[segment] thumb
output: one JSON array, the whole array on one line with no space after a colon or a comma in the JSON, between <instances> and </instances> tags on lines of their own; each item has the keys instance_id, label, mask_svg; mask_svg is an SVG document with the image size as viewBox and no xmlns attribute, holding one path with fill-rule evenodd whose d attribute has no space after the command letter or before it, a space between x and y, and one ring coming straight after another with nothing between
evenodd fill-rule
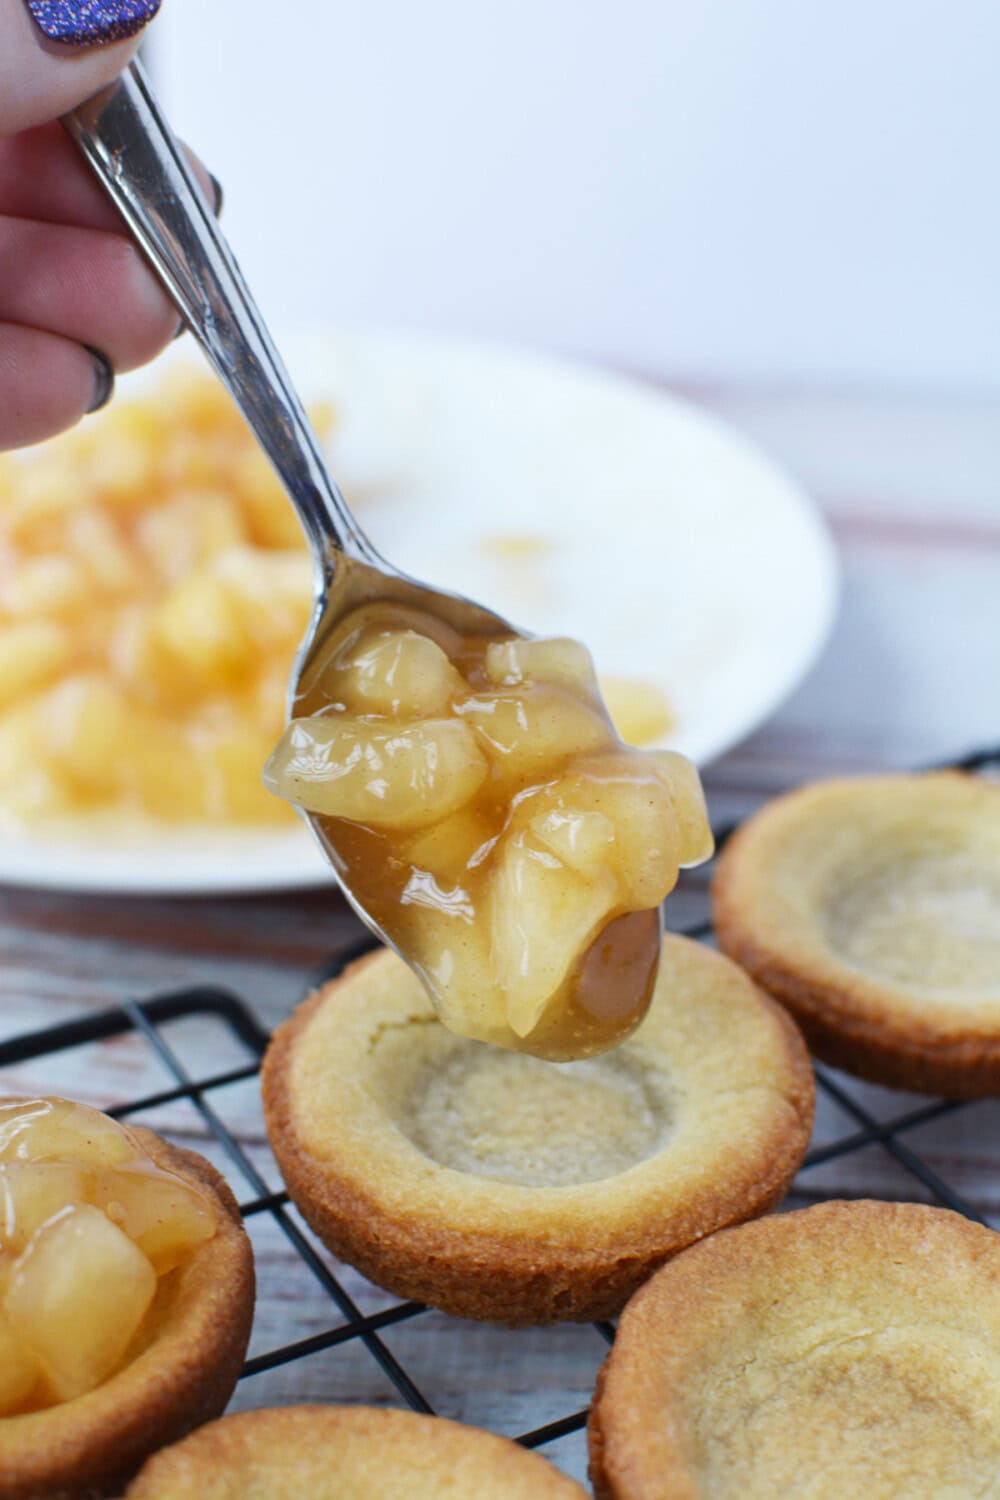
<instances>
[{"instance_id":1,"label":"thumb","mask_svg":"<svg viewBox=\"0 0 1000 1500\"><path fill-rule=\"evenodd\" d=\"M0 0L0 137L55 119L103 88L122 71L139 45L143 28L159 8L160 0Z\"/></svg>"}]
</instances>

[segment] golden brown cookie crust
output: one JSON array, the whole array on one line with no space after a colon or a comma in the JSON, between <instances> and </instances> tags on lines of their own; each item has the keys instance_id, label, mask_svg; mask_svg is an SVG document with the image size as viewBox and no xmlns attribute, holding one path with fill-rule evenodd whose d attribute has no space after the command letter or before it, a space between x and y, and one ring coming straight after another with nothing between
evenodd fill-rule
<instances>
[{"instance_id":1,"label":"golden brown cookie crust","mask_svg":"<svg viewBox=\"0 0 1000 1500\"><path fill-rule=\"evenodd\" d=\"M502 1437L441 1418L379 1408L304 1406L236 1413L199 1429L184 1441L152 1457L128 1490L125 1500L244 1500L248 1496L267 1496L269 1500L343 1500L515 1500L584 1500L584 1490L541 1457Z\"/></svg>"},{"instance_id":2,"label":"golden brown cookie crust","mask_svg":"<svg viewBox=\"0 0 1000 1500\"><path fill-rule=\"evenodd\" d=\"M867 1494L882 1500L952 1500L990 1493L1000 1467L1000 1236L951 1212L922 1205L857 1201L829 1203L726 1230L680 1255L643 1287L624 1312L614 1348L601 1372L590 1421L591 1477L598 1500L763 1500L790 1492L804 1500Z\"/></svg>"},{"instance_id":3,"label":"golden brown cookie crust","mask_svg":"<svg viewBox=\"0 0 1000 1500\"><path fill-rule=\"evenodd\" d=\"M293 1199L327 1247L383 1287L461 1316L519 1324L613 1316L638 1285L669 1256L716 1228L764 1212L782 1198L806 1148L813 1120L813 1080L804 1046L789 1019L736 966L699 944L669 936L649 1016L631 1039L613 1053L582 1063L554 1065L455 1038L437 1023L422 987L396 956L384 950L363 959L307 1001L276 1033L262 1069L264 1108L271 1143ZM455 1117L466 1134L439 1145Z\"/></svg>"},{"instance_id":4,"label":"golden brown cookie crust","mask_svg":"<svg viewBox=\"0 0 1000 1500\"><path fill-rule=\"evenodd\" d=\"M211 1191L219 1211L219 1231L182 1266L164 1278L140 1336L142 1344L123 1368L91 1393L41 1411L0 1419L0 1500L81 1500L115 1493L150 1453L224 1410L238 1378L253 1318L254 1280L252 1253L233 1194L219 1173L198 1154L174 1147L149 1130L130 1127L153 1162Z\"/></svg>"},{"instance_id":5,"label":"golden brown cookie crust","mask_svg":"<svg viewBox=\"0 0 1000 1500\"><path fill-rule=\"evenodd\" d=\"M957 772L823 782L801 788L768 804L735 834L721 855L713 886L714 919L722 948L793 1013L815 1055L834 1066L886 1085L959 1098L1000 1094L1000 786Z\"/></svg>"}]
</instances>

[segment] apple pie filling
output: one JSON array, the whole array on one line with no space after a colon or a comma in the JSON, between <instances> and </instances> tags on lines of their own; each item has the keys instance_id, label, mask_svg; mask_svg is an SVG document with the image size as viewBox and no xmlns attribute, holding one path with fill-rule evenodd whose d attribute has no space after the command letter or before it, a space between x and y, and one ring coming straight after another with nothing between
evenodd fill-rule
<instances>
[{"instance_id":1,"label":"apple pie filling","mask_svg":"<svg viewBox=\"0 0 1000 1500\"><path fill-rule=\"evenodd\" d=\"M33 1411L81 1396L101 1384L123 1364L152 1307L160 1282L217 1232L216 1209L208 1194L187 1180L154 1164L133 1132L92 1108L56 1099L19 1099L0 1103L0 1416Z\"/></svg>"},{"instance_id":2,"label":"apple pie filling","mask_svg":"<svg viewBox=\"0 0 1000 1500\"><path fill-rule=\"evenodd\" d=\"M606 713L588 652L571 639L461 637L445 623L411 608L383 603L357 609L335 631L301 717L293 718L265 770L270 788L310 812L333 864L361 905L422 978L446 1027L458 1034L559 1061L606 1051L636 1027L648 1007L660 951L660 904L677 880L679 868L708 858L713 843L697 772L685 758L673 752L638 751L621 744Z\"/></svg>"}]
</instances>

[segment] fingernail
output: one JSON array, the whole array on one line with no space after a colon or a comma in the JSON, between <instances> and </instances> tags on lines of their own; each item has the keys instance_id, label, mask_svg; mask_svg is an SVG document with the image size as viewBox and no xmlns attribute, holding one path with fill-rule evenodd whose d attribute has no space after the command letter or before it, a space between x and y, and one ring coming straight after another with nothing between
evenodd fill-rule
<instances>
[{"instance_id":1,"label":"fingernail","mask_svg":"<svg viewBox=\"0 0 1000 1500\"><path fill-rule=\"evenodd\" d=\"M95 386L92 404L86 410L86 414L91 414L100 410L109 402L114 390L115 377L113 367L105 355L91 346L84 346L92 358L95 376Z\"/></svg>"},{"instance_id":2,"label":"fingernail","mask_svg":"<svg viewBox=\"0 0 1000 1500\"><path fill-rule=\"evenodd\" d=\"M162 0L24 0L36 24L47 39L79 46L100 45L132 36L143 28L157 13Z\"/></svg>"},{"instance_id":3,"label":"fingernail","mask_svg":"<svg viewBox=\"0 0 1000 1500\"><path fill-rule=\"evenodd\" d=\"M223 206L224 198L224 191L220 182L213 173L208 173L210 178L214 194L214 211L217 218L220 214Z\"/></svg>"}]
</instances>

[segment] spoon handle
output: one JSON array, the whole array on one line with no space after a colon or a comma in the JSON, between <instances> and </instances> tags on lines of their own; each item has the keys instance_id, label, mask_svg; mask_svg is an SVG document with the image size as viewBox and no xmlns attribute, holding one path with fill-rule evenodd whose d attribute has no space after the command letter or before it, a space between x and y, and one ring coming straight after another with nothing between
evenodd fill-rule
<instances>
[{"instance_id":1,"label":"spoon handle","mask_svg":"<svg viewBox=\"0 0 1000 1500\"><path fill-rule=\"evenodd\" d=\"M318 440L231 251L139 66L133 62L116 82L63 118L63 124L91 165L278 473L304 527L319 574L317 582L321 590L329 584L339 553L370 563L378 558L329 473Z\"/></svg>"}]
</instances>

